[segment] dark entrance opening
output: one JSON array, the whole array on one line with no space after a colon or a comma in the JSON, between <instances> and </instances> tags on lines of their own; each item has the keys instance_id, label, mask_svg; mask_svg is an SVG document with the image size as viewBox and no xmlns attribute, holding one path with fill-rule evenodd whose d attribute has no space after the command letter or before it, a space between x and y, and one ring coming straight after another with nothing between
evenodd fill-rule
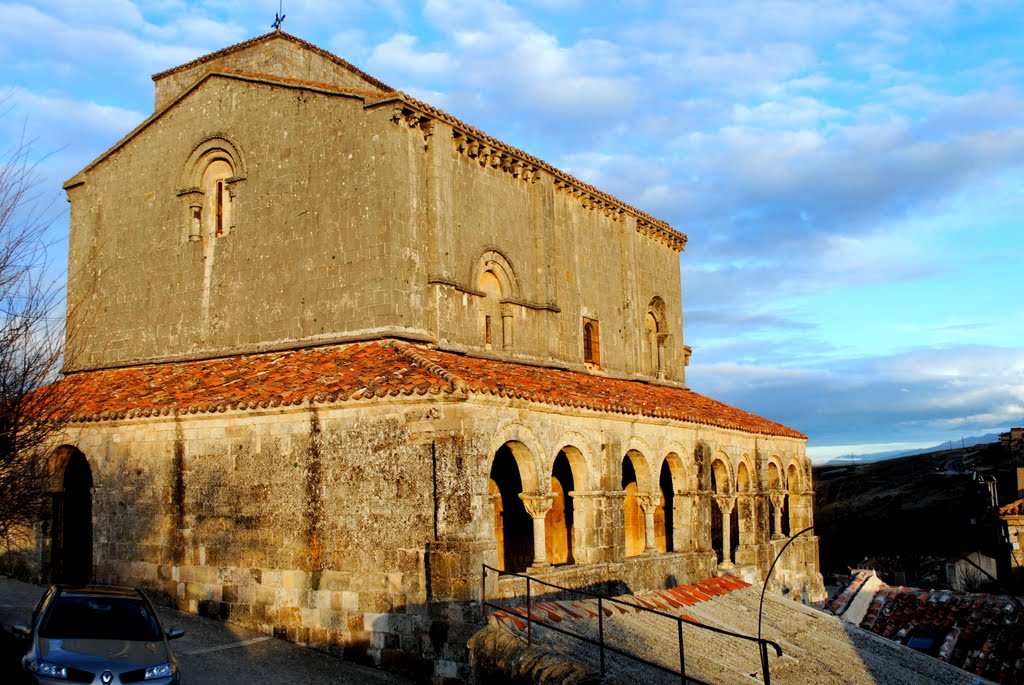
<instances>
[{"instance_id":1,"label":"dark entrance opening","mask_svg":"<svg viewBox=\"0 0 1024 685\"><path fill-rule=\"evenodd\" d=\"M523 571L533 562L533 535L532 520L519 496L522 491L522 480L516 460L508 445L504 445L496 452L490 475L492 492L496 490L499 496L495 503L495 530L496 540L500 548L499 565L504 571L519 572Z\"/></svg>"},{"instance_id":2,"label":"dark entrance opening","mask_svg":"<svg viewBox=\"0 0 1024 685\"><path fill-rule=\"evenodd\" d=\"M93 485L91 469L85 456L79 451L72 448L64 448L69 450L70 456L66 461L61 489L53 494L51 541L51 582L70 584L88 584L92 577L92 525L91 492Z\"/></svg>"},{"instance_id":3,"label":"dark entrance opening","mask_svg":"<svg viewBox=\"0 0 1024 685\"><path fill-rule=\"evenodd\" d=\"M574 502L569 493L574 491L574 481L570 464L564 451L560 451L554 462L550 481L551 491L556 493L552 508L546 515L546 549L548 562L554 565L575 563L573 548L574 524Z\"/></svg>"},{"instance_id":4,"label":"dark entrance opening","mask_svg":"<svg viewBox=\"0 0 1024 685\"><path fill-rule=\"evenodd\" d=\"M674 532L674 490L670 468L666 460L662 465L659 481L661 493L661 502L657 510L655 523L656 535L656 544L661 552L674 552L674 544L673 540Z\"/></svg>"}]
</instances>

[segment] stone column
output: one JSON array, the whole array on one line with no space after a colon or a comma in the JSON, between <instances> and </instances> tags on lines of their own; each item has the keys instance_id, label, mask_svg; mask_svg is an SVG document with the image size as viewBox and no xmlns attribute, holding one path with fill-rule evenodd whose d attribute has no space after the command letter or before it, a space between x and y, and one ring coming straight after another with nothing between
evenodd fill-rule
<instances>
[{"instance_id":1,"label":"stone column","mask_svg":"<svg viewBox=\"0 0 1024 685\"><path fill-rule=\"evenodd\" d=\"M657 507L661 502L661 493L638 493L637 498L639 505L644 513L645 531L645 548L643 553L648 554L654 554L658 552L655 542L654 519L654 515Z\"/></svg>"},{"instance_id":2,"label":"stone column","mask_svg":"<svg viewBox=\"0 0 1024 685\"><path fill-rule=\"evenodd\" d=\"M627 495L625 490L604 491L605 507L605 513L604 517L606 541L610 551L610 557L607 561L619 562L625 559L624 507L624 502Z\"/></svg>"},{"instance_id":3,"label":"stone column","mask_svg":"<svg viewBox=\"0 0 1024 685\"><path fill-rule=\"evenodd\" d=\"M599 553L599 548L604 547L603 541L599 537L600 529L599 518L599 509L604 493L599 491L580 491L574 490L567 493L572 499L574 511L573 552L577 564L606 561Z\"/></svg>"},{"instance_id":4,"label":"stone column","mask_svg":"<svg viewBox=\"0 0 1024 685\"><path fill-rule=\"evenodd\" d=\"M734 568L732 560L731 521L731 513L735 504L735 497L727 495L715 495L715 500L720 507L722 519L722 537L723 543L722 558L718 568L728 570Z\"/></svg>"},{"instance_id":5,"label":"stone column","mask_svg":"<svg viewBox=\"0 0 1024 685\"><path fill-rule=\"evenodd\" d=\"M773 524L772 539L781 539L785 536L781 533L782 523L782 512L785 502L785 491L774 490L769 493L769 497L773 508Z\"/></svg>"},{"instance_id":6,"label":"stone column","mask_svg":"<svg viewBox=\"0 0 1024 685\"><path fill-rule=\"evenodd\" d=\"M548 566L546 555L546 542L545 519L547 513L552 508L555 496L554 492L532 494L520 493L519 496L523 502L526 512L532 517L533 523L534 555L534 561L529 568L533 570L541 569Z\"/></svg>"},{"instance_id":7,"label":"stone column","mask_svg":"<svg viewBox=\"0 0 1024 685\"><path fill-rule=\"evenodd\" d=\"M696 499L690 491L684 490L676 490L674 494L673 513L673 552L687 552L696 549L693 533L696 523L693 518L697 515Z\"/></svg>"},{"instance_id":8,"label":"stone column","mask_svg":"<svg viewBox=\"0 0 1024 685\"><path fill-rule=\"evenodd\" d=\"M511 349L513 345L513 317L512 304L503 301L500 306L502 326L502 350L506 351Z\"/></svg>"},{"instance_id":9,"label":"stone column","mask_svg":"<svg viewBox=\"0 0 1024 685\"><path fill-rule=\"evenodd\" d=\"M694 548L698 551L712 550L711 529L711 501L712 493L708 490L690 490L693 526L691 532Z\"/></svg>"}]
</instances>

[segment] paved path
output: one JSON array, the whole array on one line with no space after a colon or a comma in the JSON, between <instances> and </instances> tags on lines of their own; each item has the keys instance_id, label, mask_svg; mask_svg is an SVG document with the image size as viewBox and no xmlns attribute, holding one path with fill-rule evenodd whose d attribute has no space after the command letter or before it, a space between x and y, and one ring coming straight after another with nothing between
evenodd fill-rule
<instances>
[{"instance_id":1,"label":"paved path","mask_svg":"<svg viewBox=\"0 0 1024 685\"><path fill-rule=\"evenodd\" d=\"M412 682L389 673L353 664L325 654L233 625L161 607L156 607L164 628L178 627L185 630L185 636L171 643L181 665L184 685L208 685L230 683L269 683L289 685L366 684L403 684ZM19 621L27 621L44 588L0 576L0 634L4 638L0 643L0 682L10 682L5 676L12 673L20 659L11 654L11 641L8 631L10 624Z\"/></svg>"}]
</instances>

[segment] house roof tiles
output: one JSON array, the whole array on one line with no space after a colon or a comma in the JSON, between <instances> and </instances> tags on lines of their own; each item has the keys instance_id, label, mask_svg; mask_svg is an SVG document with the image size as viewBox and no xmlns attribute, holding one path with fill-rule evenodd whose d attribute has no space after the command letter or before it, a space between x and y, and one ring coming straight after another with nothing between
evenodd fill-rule
<instances>
[{"instance_id":1,"label":"house roof tiles","mask_svg":"<svg viewBox=\"0 0 1024 685\"><path fill-rule=\"evenodd\" d=\"M651 417L737 430L743 432L803 439L802 433L683 388L457 354L413 343L387 340L364 343L342 344L197 361L185 361L83 372L69 375L62 383L68 384L75 421L91 421L189 413L208 413L316 403L329 403L378 397L441 394L465 396L475 394L511 398L533 403L611 413Z\"/></svg>"},{"instance_id":2,"label":"house roof tiles","mask_svg":"<svg viewBox=\"0 0 1024 685\"><path fill-rule=\"evenodd\" d=\"M949 590L929 590L881 584L872 597L869 608L858 624L861 628L886 638L917 649L959 668L997 682L1024 684L1024 610L1020 601L1005 595L960 592ZM836 613L841 616L850 603L841 596ZM865 577L862 571L856 575L851 585L861 588Z\"/></svg>"}]
</instances>

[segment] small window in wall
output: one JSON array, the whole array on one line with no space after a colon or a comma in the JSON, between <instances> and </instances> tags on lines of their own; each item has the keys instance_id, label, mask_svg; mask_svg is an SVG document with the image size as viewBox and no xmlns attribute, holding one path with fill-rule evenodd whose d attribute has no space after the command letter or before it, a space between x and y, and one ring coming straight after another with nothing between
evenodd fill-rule
<instances>
[{"instance_id":1,"label":"small window in wall","mask_svg":"<svg viewBox=\"0 0 1024 685\"><path fill-rule=\"evenodd\" d=\"M196 146L186 162L181 174L177 194L187 206L187 224L186 235L189 242L206 243L210 240L226 236L233 232L235 224L235 195L240 183L245 180L245 169L238 147L228 139L218 136L204 141Z\"/></svg>"},{"instance_id":2,"label":"small window in wall","mask_svg":"<svg viewBox=\"0 0 1024 685\"><path fill-rule=\"evenodd\" d=\"M596 320L584 318L583 331L583 342L584 362L589 364L598 365L600 364L599 326Z\"/></svg>"}]
</instances>

